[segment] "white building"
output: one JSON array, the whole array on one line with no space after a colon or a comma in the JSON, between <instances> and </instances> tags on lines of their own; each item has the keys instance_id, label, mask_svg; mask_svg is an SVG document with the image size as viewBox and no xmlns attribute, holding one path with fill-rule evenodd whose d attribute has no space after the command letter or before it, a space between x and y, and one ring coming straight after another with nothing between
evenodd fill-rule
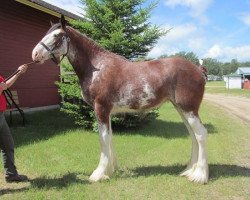
<instances>
[{"instance_id":1,"label":"white building","mask_svg":"<svg viewBox=\"0 0 250 200\"><path fill-rule=\"evenodd\" d=\"M250 80L250 67L241 67L237 69L237 70L234 74L226 75L223 78L226 83L226 88L231 89L242 89L243 87L243 83L245 79L246 79Z\"/></svg>"},{"instance_id":2,"label":"white building","mask_svg":"<svg viewBox=\"0 0 250 200\"><path fill-rule=\"evenodd\" d=\"M224 76L224 80L226 83L226 88L229 89L241 89L242 87L242 79L241 75L233 74L229 75Z\"/></svg>"}]
</instances>

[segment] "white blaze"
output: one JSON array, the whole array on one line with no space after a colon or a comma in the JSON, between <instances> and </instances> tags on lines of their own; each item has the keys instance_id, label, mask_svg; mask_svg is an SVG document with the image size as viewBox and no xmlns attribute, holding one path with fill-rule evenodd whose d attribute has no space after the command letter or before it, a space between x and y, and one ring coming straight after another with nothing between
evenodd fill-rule
<instances>
[{"instance_id":1,"label":"white blaze","mask_svg":"<svg viewBox=\"0 0 250 200\"><path fill-rule=\"evenodd\" d=\"M38 43L33 50L32 55L34 61L34 58L36 58L36 60L41 62L42 63L47 60L51 58L50 52L46 49L39 43ZM63 31L61 29L57 29L53 31L45 36L41 41L42 42L49 48L52 49L54 45L55 40L55 36L59 34L59 33ZM61 48L59 48L52 52L55 54L55 56L59 56L58 57L66 53L67 51L67 46L66 41L62 43ZM35 56L36 55L38 56Z\"/></svg>"}]
</instances>

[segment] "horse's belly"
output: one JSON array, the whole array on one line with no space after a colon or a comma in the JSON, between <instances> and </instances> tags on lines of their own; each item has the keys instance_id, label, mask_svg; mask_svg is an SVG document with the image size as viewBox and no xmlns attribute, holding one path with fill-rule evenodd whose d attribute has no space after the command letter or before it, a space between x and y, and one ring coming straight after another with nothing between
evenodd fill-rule
<instances>
[{"instance_id":1,"label":"horse's belly","mask_svg":"<svg viewBox=\"0 0 250 200\"><path fill-rule=\"evenodd\" d=\"M112 113L127 113L127 112L131 113L143 111L150 110L161 106L167 99L165 98L160 99L154 98L136 98L134 99L127 99L125 102L125 100L114 103L113 106Z\"/></svg>"},{"instance_id":2,"label":"horse's belly","mask_svg":"<svg viewBox=\"0 0 250 200\"><path fill-rule=\"evenodd\" d=\"M133 113L141 111L138 109L132 109L126 106L114 106L111 112L112 114L123 113Z\"/></svg>"}]
</instances>

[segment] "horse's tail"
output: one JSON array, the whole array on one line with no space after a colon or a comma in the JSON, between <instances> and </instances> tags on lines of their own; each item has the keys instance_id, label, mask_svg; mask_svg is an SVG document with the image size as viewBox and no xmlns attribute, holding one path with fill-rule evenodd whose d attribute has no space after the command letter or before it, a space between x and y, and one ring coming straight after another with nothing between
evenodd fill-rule
<instances>
[{"instance_id":1,"label":"horse's tail","mask_svg":"<svg viewBox=\"0 0 250 200\"><path fill-rule=\"evenodd\" d=\"M205 80L206 82L208 79L208 75L207 77L208 72L207 68L206 68L203 66L199 66L199 68L201 71L203 75L203 77Z\"/></svg>"}]
</instances>

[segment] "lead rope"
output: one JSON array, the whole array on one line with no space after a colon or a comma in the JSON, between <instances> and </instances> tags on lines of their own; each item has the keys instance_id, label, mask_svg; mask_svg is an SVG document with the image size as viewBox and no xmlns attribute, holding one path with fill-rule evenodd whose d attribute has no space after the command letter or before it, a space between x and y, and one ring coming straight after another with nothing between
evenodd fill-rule
<instances>
[{"instance_id":1,"label":"lead rope","mask_svg":"<svg viewBox=\"0 0 250 200\"><path fill-rule=\"evenodd\" d=\"M12 97L12 94L10 90L8 89L7 89L3 91L5 93L3 93L8 104L10 106L13 104L15 106L22 117L23 119L23 126L25 123L25 119L23 110L19 108L19 107L16 103ZM18 73L20 72L20 70L16 70L15 72L8 77L3 81L5 83L14 76ZM30 62L25 64L28 65L28 66L36 63L35 61L34 61ZM9 101L10 100L13 103L11 104ZM7 95L9 98L10 99L8 101Z\"/></svg>"},{"instance_id":2,"label":"lead rope","mask_svg":"<svg viewBox=\"0 0 250 200\"><path fill-rule=\"evenodd\" d=\"M3 81L4 83L10 79L18 73L20 72L20 70L16 70L15 72L8 77ZM36 63L37 62L33 61L25 64L23 65L28 65L28 66Z\"/></svg>"},{"instance_id":3,"label":"lead rope","mask_svg":"<svg viewBox=\"0 0 250 200\"><path fill-rule=\"evenodd\" d=\"M7 102L10 107L12 106L10 105L15 104L14 105L22 117L23 119L23 126L25 123L25 118L23 110L17 105L12 96L12 94L10 90L9 89L5 89L7 90L4 90L4 95ZM11 104L9 101L9 100L13 103ZM8 95L9 99L7 98Z\"/></svg>"}]
</instances>

